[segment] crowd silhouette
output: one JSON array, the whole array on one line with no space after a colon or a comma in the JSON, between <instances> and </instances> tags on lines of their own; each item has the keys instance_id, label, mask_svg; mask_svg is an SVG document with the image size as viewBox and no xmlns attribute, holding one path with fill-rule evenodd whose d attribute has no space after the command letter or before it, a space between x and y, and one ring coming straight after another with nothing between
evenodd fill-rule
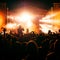
<instances>
[{"instance_id":1,"label":"crowd silhouette","mask_svg":"<svg viewBox=\"0 0 60 60\"><path fill-rule=\"evenodd\" d=\"M0 59L2 60L6 60L4 59L8 60L12 60L10 59L17 60L60 60L60 29L57 33L53 32L52 32L49 30L47 34L43 33L37 34L32 31L32 32L25 34L21 33L22 31L18 31L22 34L20 34L20 37L19 34L12 34L10 31L10 34L6 33L6 29L4 27L3 30L2 30L4 34L1 34L0 32Z\"/></svg>"}]
</instances>

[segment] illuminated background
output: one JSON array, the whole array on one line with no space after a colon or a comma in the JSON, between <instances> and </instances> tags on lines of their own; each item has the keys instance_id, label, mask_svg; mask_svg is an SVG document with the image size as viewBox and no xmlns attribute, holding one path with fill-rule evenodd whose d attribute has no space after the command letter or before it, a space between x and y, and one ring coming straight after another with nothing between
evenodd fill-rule
<instances>
[{"instance_id":1,"label":"illuminated background","mask_svg":"<svg viewBox=\"0 0 60 60\"><path fill-rule=\"evenodd\" d=\"M20 4L16 5L15 6L16 2L13 6L15 8L11 10L8 8L7 8L7 20L4 19L6 18L6 17L5 17L3 12L0 12L0 27L1 27L5 25L5 26L7 29L8 30L15 30L15 33L17 28L18 30L19 25L23 26L21 27L24 28L24 34L26 31L26 29L29 29L29 32L33 31L37 33L41 32L41 31L45 33L47 33L49 29L50 30L53 32L55 32L59 30L60 28L60 3L54 3L53 6L51 6L48 10L45 5L41 3L37 4L39 3L35 4L36 3L33 4L32 2L32 4L27 2L21 3L20 1ZM5 24L4 20L5 21L6 21L6 26ZM12 8L11 5L10 8Z\"/></svg>"},{"instance_id":2,"label":"illuminated background","mask_svg":"<svg viewBox=\"0 0 60 60\"><path fill-rule=\"evenodd\" d=\"M8 13L7 18L8 24L6 25L11 24L13 25L14 24L19 25L20 25L24 28L24 32L26 32L26 29L29 29L29 32L33 31L37 33L41 32L40 31L39 28L40 28L39 24L39 20L46 15L47 10L46 9L35 7L37 6L27 4L27 5L24 6L20 8L18 7L19 8L12 10L14 11L9 11L9 8L7 12ZM9 28L7 25L7 30ZM26 3L25 2L25 4L26 4ZM16 25L14 25L14 26L15 26ZM11 27L10 26L10 28L11 28ZM16 28L17 30L17 27ZM13 24L12 24L12 23L13 23Z\"/></svg>"},{"instance_id":3,"label":"illuminated background","mask_svg":"<svg viewBox=\"0 0 60 60\"><path fill-rule=\"evenodd\" d=\"M6 3L0 3L0 33L2 30L2 26L3 28L6 24L6 15L7 17L6 12Z\"/></svg>"}]
</instances>

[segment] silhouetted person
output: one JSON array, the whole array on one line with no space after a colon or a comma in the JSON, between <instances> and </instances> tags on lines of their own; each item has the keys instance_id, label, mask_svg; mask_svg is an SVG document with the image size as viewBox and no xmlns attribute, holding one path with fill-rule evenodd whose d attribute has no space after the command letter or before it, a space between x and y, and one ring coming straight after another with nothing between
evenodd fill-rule
<instances>
[{"instance_id":1,"label":"silhouetted person","mask_svg":"<svg viewBox=\"0 0 60 60\"><path fill-rule=\"evenodd\" d=\"M29 32L29 29L26 29L26 34L30 33Z\"/></svg>"},{"instance_id":2,"label":"silhouetted person","mask_svg":"<svg viewBox=\"0 0 60 60\"><path fill-rule=\"evenodd\" d=\"M51 30L49 30L48 33L50 36L52 34Z\"/></svg>"},{"instance_id":3,"label":"silhouetted person","mask_svg":"<svg viewBox=\"0 0 60 60\"><path fill-rule=\"evenodd\" d=\"M37 50L38 46L36 42L31 40L31 41L28 42L27 49L27 60L38 60L38 56L37 58L38 54L38 48Z\"/></svg>"},{"instance_id":4,"label":"silhouetted person","mask_svg":"<svg viewBox=\"0 0 60 60\"><path fill-rule=\"evenodd\" d=\"M4 28L2 27L4 35L4 39L6 36L6 28Z\"/></svg>"},{"instance_id":5,"label":"silhouetted person","mask_svg":"<svg viewBox=\"0 0 60 60\"><path fill-rule=\"evenodd\" d=\"M59 32L60 35L60 28L58 32Z\"/></svg>"},{"instance_id":6,"label":"silhouetted person","mask_svg":"<svg viewBox=\"0 0 60 60\"><path fill-rule=\"evenodd\" d=\"M19 25L18 32L18 36L21 37L23 36L23 33L24 29L20 26Z\"/></svg>"}]
</instances>

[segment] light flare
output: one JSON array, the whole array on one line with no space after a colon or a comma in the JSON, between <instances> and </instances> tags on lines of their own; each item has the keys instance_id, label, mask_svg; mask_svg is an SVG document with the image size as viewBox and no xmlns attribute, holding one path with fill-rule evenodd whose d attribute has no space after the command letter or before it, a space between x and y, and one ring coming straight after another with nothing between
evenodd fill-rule
<instances>
[{"instance_id":1,"label":"light flare","mask_svg":"<svg viewBox=\"0 0 60 60\"><path fill-rule=\"evenodd\" d=\"M40 24L42 32L47 33L49 32L47 31L51 29L52 32L53 30L52 29L52 25L44 24Z\"/></svg>"},{"instance_id":2,"label":"light flare","mask_svg":"<svg viewBox=\"0 0 60 60\"><path fill-rule=\"evenodd\" d=\"M33 18L31 14L27 12L23 12L20 16L20 20L26 22L29 20L31 20Z\"/></svg>"},{"instance_id":3,"label":"light flare","mask_svg":"<svg viewBox=\"0 0 60 60\"><path fill-rule=\"evenodd\" d=\"M60 12L54 12L54 13L47 15L40 20L39 19L40 25L41 28L39 29L41 30L45 33L48 33L48 30L52 30L50 31L55 32L59 30L60 28L60 19L59 15L60 17ZM49 28L49 26L50 26L50 27Z\"/></svg>"},{"instance_id":4,"label":"light flare","mask_svg":"<svg viewBox=\"0 0 60 60\"><path fill-rule=\"evenodd\" d=\"M32 30L31 26L32 27L33 26L33 22L32 21L34 18L33 14L32 14L28 12L25 12L25 11L17 15L13 16L11 15L6 17L9 19L9 17L11 21L13 21L19 25L19 24L24 28L25 32L28 27L30 33ZM9 23L9 25L10 25L10 24Z\"/></svg>"}]
</instances>

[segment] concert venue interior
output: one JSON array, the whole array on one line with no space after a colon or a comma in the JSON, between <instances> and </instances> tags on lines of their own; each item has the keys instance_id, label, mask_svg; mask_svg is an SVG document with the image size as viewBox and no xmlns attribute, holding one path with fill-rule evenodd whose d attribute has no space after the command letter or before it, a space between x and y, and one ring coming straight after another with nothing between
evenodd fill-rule
<instances>
[{"instance_id":1,"label":"concert venue interior","mask_svg":"<svg viewBox=\"0 0 60 60\"><path fill-rule=\"evenodd\" d=\"M46 0L48 1L36 0L37 1L33 0L6 0L8 1L4 0L1 0L0 5L0 51L1 49L0 54L1 52L0 56L1 54L0 59L3 60L7 59L10 60L8 59L12 60L10 59L21 60L60 60L60 3L56 1L48 0L50 1Z\"/></svg>"}]
</instances>

